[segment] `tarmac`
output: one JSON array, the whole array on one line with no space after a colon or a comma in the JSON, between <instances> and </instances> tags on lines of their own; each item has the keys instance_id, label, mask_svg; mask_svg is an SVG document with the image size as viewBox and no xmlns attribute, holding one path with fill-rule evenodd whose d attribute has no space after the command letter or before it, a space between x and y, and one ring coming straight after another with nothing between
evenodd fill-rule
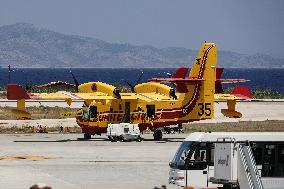
<instances>
[{"instance_id":1,"label":"tarmac","mask_svg":"<svg viewBox=\"0 0 284 189\"><path fill-rule=\"evenodd\" d=\"M53 187L53 189L83 189L104 188L108 189L113 188L119 189L132 188L140 189L159 187L166 184L168 188L174 188L168 184L168 174L169 168L168 163L173 157L177 149L187 134L178 134L164 135L165 141L158 142L152 141L152 135L148 134L142 136L147 140L140 142L112 142L105 140L106 136L96 136L89 141L85 141L80 138L83 134L2 134L0 138L0 189L22 189L27 188L36 183L45 183ZM202 121L203 123L212 122L256 121L271 120L284 120L284 100L275 101L267 100L265 101L237 102L237 110L243 113L243 118L231 119L224 117L221 113L221 109L226 107L226 102L215 102L215 119ZM72 126L76 125L74 117L69 119L47 120L0 120L0 126L40 125L47 126ZM41 102L41 105L55 106L66 106L65 102L55 101ZM82 102L74 102L71 107L80 107ZM37 102L30 102L26 105L33 105L40 104ZM6 101L2 100L0 106L5 106ZM13 106L13 104L7 104L7 106Z\"/></svg>"},{"instance_id":2,"label":"tarmac","mask_svg":"<svg viewBox=\"0 0 284 189\"><path fill-rule=\"evenodd\" d=\"M177 149L187 134L178 134L164 135L165 141L156 142L152 140L152 135L142 135L147 140L140 142L114 142L106 141L104 136L97 136L89 141L80 140L81 134L6 134L1 136L0 141L1 145L0 156L0 189L25 189L36 183L45 183L49 185L54 189L95 189L93 188L118 189L133 188L140 189L153 188L156 186L167 185L167 188L174 188L168 185L168 176L169 168L168 164L173 157ZM24 159L23 156L38 156L47 158ZM21 156L17 158L10 157Z\"/></svg>"}]
</instances>

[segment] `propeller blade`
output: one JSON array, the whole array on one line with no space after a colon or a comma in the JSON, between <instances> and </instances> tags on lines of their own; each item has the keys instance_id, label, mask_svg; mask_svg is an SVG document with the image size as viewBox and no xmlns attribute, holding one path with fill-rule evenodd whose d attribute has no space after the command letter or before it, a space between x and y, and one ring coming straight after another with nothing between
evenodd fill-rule
<instances>
[{"instance_id":1,"label":"propeller blade","mask_svg":"<svg viewBox=\"0 0 284 189\"><path fill-rule=\"evenodd\" d=\"M134 89L135 86L131 84L127 81L125 81L131 89L132 92L135 92Z\"/></svg>"},{"instance_id":2,"label":"propeller blade","mask_svg":"<svg viewBox=\"0 0 284 189\"><path fill-rule=\"evenodd\" d=\"M76 89L77 93L78 92L78 88L80 84L79 83L78 81L70 69L70 72L74 81Z\"/></svg>"},{"instance_id":3,"label":"propeller blade","mask_svg":"<svg viewBox=\"0 0 284 189\"><path fill-rule=\"evenodd\" d=\"M142 71L135 85L138 85L136 84L140 83L140 81L144 73L142 72L144 71Z\"/></svg>"}]
</instances>

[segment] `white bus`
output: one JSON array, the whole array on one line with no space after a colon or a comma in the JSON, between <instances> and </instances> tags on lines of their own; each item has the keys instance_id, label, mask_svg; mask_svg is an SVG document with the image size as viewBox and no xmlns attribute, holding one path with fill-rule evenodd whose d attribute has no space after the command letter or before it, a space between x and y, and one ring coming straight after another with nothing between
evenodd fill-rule
<instances>
[{"instance_id":1,"label":"white bus","mask_svg":"<svg viewBox=\"0 0 284 189\"><path fill-rule=\"evenodd\" d=\"M170 162L169 183L179 186L185 186L196 189L201 188L203 189L208 188L212 189L217 187L221 188L225 185L218 183L213 183L211 179L214 175L214 151L215 145L220 138L233 138L235 143L245 143L249 141L255 161L256 166L260 173L263 186L268 185L271 187L264 187L264 189L269 188L284 188L284 132L207 132L197 132L189 135L181 145L177 151L172 161ZM269 178L268 181L264 179Z\"/></svg>"}]
</instances>

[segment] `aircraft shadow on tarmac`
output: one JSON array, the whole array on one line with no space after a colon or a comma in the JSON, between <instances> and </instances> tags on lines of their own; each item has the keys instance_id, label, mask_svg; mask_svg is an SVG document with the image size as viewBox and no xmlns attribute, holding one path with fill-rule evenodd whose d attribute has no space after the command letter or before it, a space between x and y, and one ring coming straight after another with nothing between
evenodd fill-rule
<instances>
[{"instance_id":1,"label":"aircraft shadow on tarmac","mask_svg":"<svg viewBox=\"0 0 284 189\"><path fill-rule=\"evenodd\" d=\"M79 138L75 139L71 139L55 140L15 140L12 142L37 142L41 143L62 142L70 142L85 141L83 142L90 141L107 141L112 142L108 140L110 139L104 138L92 138L87 140L83 138ZM142 142L145 141L151 141L156 143L160 143L175 142L181 142L185 139L183 138L163 138L163 139L159 141L155 141L154 139L143 139Z\"/></svg>"},{"instance_id":2,"label":"aircraft shadow on tarmac","mask_svg":"<svg viewBox=\"0 0 284 189\"><path fill-rule=\"evenodd\" d=\"M12 142L37 142L42 143L47 142L45 143L54 142L69 142L84 141L108 141L108 139L100 138L94 138L87 140L86 140L83 138L79 138L75 139L71 139L55 140L16 140Z\"/></svg>"}]
</instances>

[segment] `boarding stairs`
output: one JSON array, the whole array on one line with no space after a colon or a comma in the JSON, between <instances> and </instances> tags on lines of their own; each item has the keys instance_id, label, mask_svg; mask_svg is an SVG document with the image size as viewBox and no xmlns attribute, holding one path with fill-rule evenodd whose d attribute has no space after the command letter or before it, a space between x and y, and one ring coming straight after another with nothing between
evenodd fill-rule
<instances>
[{"instance_id":1,"label":"boarding stairs","mask_svg":"<svg viewBox=\"0 0 284 189\"><path fill-rule=\"evenodd\" d=\"M256 164L251 148L248 144L239 144L237 148L238 154L238 164L237 162L238 169L237 176L238 174L238 179L239 187L242 189L264 189L263 186L261 179L261 175L260 175L258 170Z\"/></svg>"}]
</instances>

